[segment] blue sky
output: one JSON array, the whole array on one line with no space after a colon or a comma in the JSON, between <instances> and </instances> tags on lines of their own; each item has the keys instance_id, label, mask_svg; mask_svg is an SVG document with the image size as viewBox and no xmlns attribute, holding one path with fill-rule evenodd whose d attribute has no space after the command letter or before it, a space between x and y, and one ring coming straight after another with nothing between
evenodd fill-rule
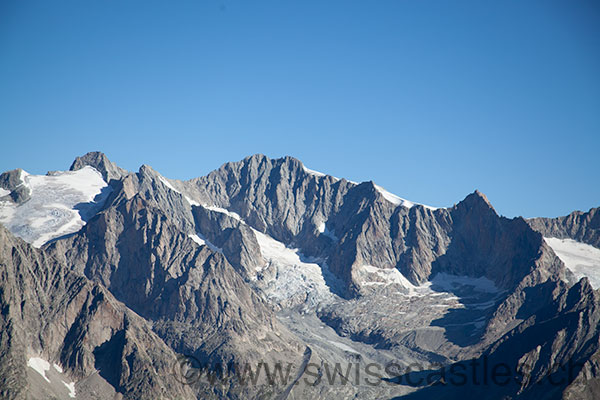
<instances>
[{"instance_id":1,"label":"blue sky","mask_svg":"<svg viewBox=\"0 0 600 400\"><path fill-rule=\"evenodd\" d=\"M372 180L399 196L434 206L451 206L476 188L487 194L499 213L508 216L555 216L600 205L600 3L593 1L413 1L212 1L7 1L0 2L0 171L21 167L34 174L68 168L75 156L99 149L120 165L135 172L145 162L170 178L186 179L205 174L223 164L258 152L274 157L292 154L311 168L355 181Z\"/></svg>"}]
</instances>

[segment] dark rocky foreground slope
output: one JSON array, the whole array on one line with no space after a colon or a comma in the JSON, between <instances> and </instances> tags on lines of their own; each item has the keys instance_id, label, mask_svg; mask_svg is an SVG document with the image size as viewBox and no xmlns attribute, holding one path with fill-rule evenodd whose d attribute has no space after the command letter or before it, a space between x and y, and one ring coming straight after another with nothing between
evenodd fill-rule
<instances>
[{"instance_id":1,"label":"dark rocky foreground slope","mask_svg":"<svg viewBox=\"0 0 600 400\"><path fill-rule=\"evenodd\" d=\"M0 394L3 399L50 398L63 394L55 387L28 381L27 358L36 355L59 365L69 372L69 378L80 381L83 391L86 386L99 389L97 398L110 399L118 392L128 398L153 399L164 397L193 397L190 389L178 382L170 372L178 356L152 330L150 324L123 305L103 286L93 283L44 252L33 248L0 227L0 316ZM89 391L86 396L93 398Z\"/></svg>"},{"instance_id":2,"label":"dark rocky foreground slope","mask_svg":"<svg viewBox=\"0 0 600 400\"><path fill-rule=\"evenodd\" d=\"M600 383L599 366L600 340L598 329L600 314L598 295L585 278L569 289L562 283L550 285L557 294L556 299L517 327L504 335L484 352L480 357L466 360L437 369L409 373L395 379L396 383L409 383L421 389L403 398L410 399L463 399L468 392L469 398L492 399L597 399Z\"/></svg>"},{"instance_id":3,"label":"dark rocky foreground slope","mask_svg":"<svg viewBox=\"0 0 600 400\"><path fill-rule=\"evenodd\" d=\"M185 182L167 179L146 165L134 174L121 169L100 152L77 157L66 177L92 166L106 183L92 208L76 203L74 210L93 210L80 230L69 230L68 220L40 250L0 230L0 296L3 328L0 334L0 382L5 398L33 398L41 392L68 398L60 379L73 381L79 397L172 398L390 398L401 396L457 396L457 385L411 386L402 381L402 371L410 364L455 366L475 360L535 365L520 385L481 387L469 383L471 392L487 398L593 398L600 395L597 387L598 295L585 280L575 284L573 276L544 240L543 236L567 237L594 245L598 226L595 211L553 220L508 219L498 215L484 195L476 191L451 208L433 208L394 197L372 182L355 183L310 171L294 158L271 159L258 155L225 165L206 176ZM290 365L290 379L272 384L266 375L250 386L235 374L216 383L180 377L181 355L212 370L222 365ZM19 170L1 175L0 186L10 193L0 207L11 211L39 195ZM584 366L568 375L562 384L549 388L537 382L555 366L570 362ZM34 356L60 365L65 371L48 382L26 364ZM329 368L336 364L358 371L350 383L330 380ZM17 225L13 218L8 226L19 226L19 231L35 231L40 222L27 220Z\"/></svg>"}]
</instances>

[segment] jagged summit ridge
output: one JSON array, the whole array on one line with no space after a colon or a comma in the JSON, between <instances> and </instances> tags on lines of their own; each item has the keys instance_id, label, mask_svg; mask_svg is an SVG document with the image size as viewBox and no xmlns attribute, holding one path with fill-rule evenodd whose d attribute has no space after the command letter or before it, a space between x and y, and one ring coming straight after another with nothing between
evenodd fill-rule
<instances>
[{"instance_id":1,"label":"jagged summit ridge","mask_svg":"<svg viewBox=\"0 0 600 400\"><path fill-rule=\"evenodd\" d=\"M0 202L0 213L13 210L8 230L0 231L0 263L11 269L0 272L0 305L12 310L1 319L0 343L12 343L0 352L0 381L17 383L12 394L33 388L46 398L57 393L31 365L59 362L79 397L92 393L86 383L95 369L102 372L103 386L126 398L275 398L292 393L294 398L389 398L414 391L428 395L429 390L388 383L377 387L368 384L319 386L307 385L244 386L234 378L214 386L182 387L166 372L180 353L210 365L237 362L293 362L293 376L306 377L304 366L350 361L364 372L368 364L392 360L401 364L436 362L448 365L484 355L500 360L534 359L542 367L574 355L580 363L595 362L599 300L585 278L577 284L545 239L521 218L510 219L499 216L485 196L477 190L453 207L437 209L413 203L387 192L372 181L356 183L310 170L294 157L272 159L259 154L225 164L203 177L182 181L167 178L144 163L136 173L123 170L97 151L77 158L70 171L22 178L19 171L6 173L0 184L10 194L21 184L31 196L30 200ZM81 225L67 223L45 233L55 235L37 250L9 233L35 232L40 224L17 212L40 202L40 186L73 215L81 216ZM88 173L84 181L97 183L103 196L77 201L71 182L52 187L48 182L77 179ZM534 382L520 388L486 393L493 399L519 392L537 394ZM586 376L575 372L574 379L593 382L598 374L593 371ZM574 381L556 390L561 393L582 387ZM31 373L14 382L11 370ZM17 288L29 288L25 303ZM13 337L25 331L32 332L16 342ZM54 314L61 325L44 319ZM88 203L96 204L94 209L81 208ZM65 284L57 284L57 277L64 277ZM595 398L593 388L586 398ZM594 227L590 216L586 226Z\"/></svg>"}]
</instances>

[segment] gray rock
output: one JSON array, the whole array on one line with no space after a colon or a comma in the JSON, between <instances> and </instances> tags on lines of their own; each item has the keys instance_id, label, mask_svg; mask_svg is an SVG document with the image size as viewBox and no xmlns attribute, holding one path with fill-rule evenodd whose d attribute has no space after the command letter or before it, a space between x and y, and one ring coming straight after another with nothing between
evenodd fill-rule
<instances>
[{"instance_id":1,"label":"gray rock","mask_svg":"<svg viewBox=\"0 0 600 400\"><path fill-rule=\"evenodd\" d=\"M541 233L546 237L554 237L564 239L571 239L591 245L600 249L600 208L592 208L587 212L575 211L568 215L563 217L553 218L532 218L527 221L533 229Z\"/></svg>"},{"instance_id":2,"label":"gray rock","mask_svg":"<svg viewBox=\"0 0 600 400\"><path fill-rule=\"evenodd\" d=\"M251 228L245 224L223 213L210 210L201 206L193 206L193 214L196 226L196 230L201 233L209 239L211 243L220 248L227 259L241 274L246 279L250 279L254 276L254 272L258 268L264 266L265 262L263 258L256 238Z\"/></svg>"},{"instance_id":3,"label":"gray rock","mask_svg":"<svg viewBox=\"0 0 600 400\"><path fill-rule=\"evenodd\" d=\"M564 265L544 242L541 235L567 237L593 244L597 241L597 210L556 219L509 219L499 216L485 196L477 190L453 207L440 209L393 202L372 182L355 183L309 171L295 158L270 159L259 154L225 165L205 176L184 182L166 179L146 164L131 174L112 163L101 153L89 153L73 162L71 170L90 165L99 170L112 189L110 196L79 232L49 243L38 251L0 231L0 264L11 264L0 277L1 332L0 337L0 374L6 397L19 398L30 388L43 387L25 377L23 356L31 349L63 364L85 390L99 385L135 399L159 395L206 398L282 398L392 397L394 386L321 387L260 384L249 388L232 378L216 387L204 384L184 388L164 369L178 354L191 354L201 363L214 366L228 363L293 362L298 383L309 361L322 365L330 360L353 360L365 370L364 360L388 360L393 356L404 366L416 361L449 364L487 357L506 362L524 360L538 367L527 384L486 392L472 391L485 398L542 396L591 399L597 397L598 296L584 280L574 285ZM318 287L305 275L278 280L308 266L301 261L266 269L257 231L268 235L311 260L319 260L323 280ZM537 382L553 363L572 359L584 365L562 387L539 389ZM18 184L15 171L1 175L0 186L14 192ZM306 285L306 291L284 288L274 297L268 297L280 282ZM426 387L408 396L455 395L453 390L441 392ZM90 370L106 371L99 382L90 381ZM478 288L475 282L493 286L493 290ZM415 388L401 387L400 392L406 394ZM199 246L200 236L209 244Z\"/></svg>"},{"instance_id":4,"label":"gray rock","mask_svg":"<svg viewBox=\"0 0 600 400\"><path fill-rule=\"evenodd\" d=\"M128 171L121 168L107 158L105 154L95 151L97 152L89 152L81 157L77 157L73 162L69 170L74 171L78 170L86 166L91 166L101 173L105 181L109 183L113 180L118 180L128 175Z\"/></svg>"},{"instance_id":5,"label":"gray rock","mask_svg":"<svg viewBox=\"0 0 600 400\"><path fill-rule=\"evenodd\" d=\"M17 204L21 204L25 202L30 199L30 189L25 186L21 180L21 176L23 172L22 168L9 171L5 172L0 175L0 188L10 191L10 194L0 198L0 200L11 201Z\"/></svg>"},{"instance_id":6,"label":"gray rock","mask_svg":"<svg viewBox=\"0 0 600 400\"><path fill-rule=\"evenodd\" d=\"M224 255L194 242L189 236L195 229L190 205L180 194L169 189L149 167L143 166L138 174L132 174L123 179L121 191L113 197L113 203L93 218L78 234L46 245L46 251L67 263L93 281L107 287L114 296L135 312L152 323L155 331L168 345L179 353L191 355L203 363L224 365L233 361L241 363L263 360L271 363L300 360L305 347L278 323L268 305L245 282L242 276L228 261ZM262 387L251 388L255 395ZM225 244L232 238L223 239Z\"/></svg>"},{"instance_id":7,"label":"gray rock","mask_svg":"<svg viewBox=\"0 0 600 400\"><path fill-rule=\"evenodd\" d=\"M0 321L0 390L2 398L13 399L28 398L27 356L38 356L63 366L74 380L86 379L97 372L102 380L127 399L154 399L166 394L190 398L195 398L190 390L175 379L170 370L176 362L176 355L151 329L148 323L117 301L108 290L69 270L66 266L44 252L36 249L11 235L4 227L0 226L0 293L0 307L2 311ZM78 396L86 397L85 391Z\"/></svg>"},{"instance_id":8,"label":"gray rock","mask_svg":"<svg viewBox=\"0 0 600 400\"><path fill-rule=\"evenodd\" d=\"M561 282L551 283L549 289L557 294L555 299L490 346L480 357L462 361L444 368L445 380L440 382L440 371L426 371L433 379L431 383L437 383L400 398L405 399L427 399L431 398L462 399L467 392L470 397L485 399L515 398L524 399L594 399L600 396L598 360L599 355L598 325L600 321L599 297L585 278L569 289ZM406 376L401 376L396 382L406 382ZM452 371L464 372L465 379ZM416 381L418 377L414 374L412 381ZM461 382L459 386L451 382ZM509 375L501 375L507 371Z\"/></svg>"}]
</instances>

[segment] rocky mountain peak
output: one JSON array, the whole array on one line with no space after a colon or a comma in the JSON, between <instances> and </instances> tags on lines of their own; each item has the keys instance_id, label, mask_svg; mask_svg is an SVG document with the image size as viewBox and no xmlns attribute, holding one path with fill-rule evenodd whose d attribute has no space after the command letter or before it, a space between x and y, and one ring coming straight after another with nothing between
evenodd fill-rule
<instances>
[{"instance_id":1,"label":"rocky mountain peak","mask_svg":"<svg viewBox=\"0 0 600 400\"><path fill-rule=\"evenodd\" d=\"M0 197L4 200L20 204L26 202L30 197L30 189L25 185L23 185L23 178L25 173L26 172L19 168L0 174L0 188L10 193L0 195Z\"/></svg>"},{"instance_id":2,"label":"rocky mountain peak","mask_svg":"<svg viewBox=\"0 0 600 400\"><path fill-rule=\"evenodd\" d=\"M82 156L75 159L70 167L70 171L75 171L87 166L93 167L101 173L104 180L108 183L112 180L118 180L127 175L128 172L109 160L107 156L103 153L98 151L89 152Z\"/></svg>"},{"instance_id":3,"label":"rocky mountain peak","mask_svg":"<svg viewBox=\"0 0 600 400\"><path fill-rule=\"evenodd\" d=\"M496 214L495 210L491 203L488 199L487 196L478 190L476 190L470 194L456 206L456 208L463 207L470 209L476 209L484 211L485 210L489 210Z\"/></svg>"},{"instance_id":4,"label":"rocky mountain peak","mask_svg":"<svg viewBox=\"0 0 600 400\"><path fill-rule=\"evenodd\" d=\"M250 164L254 164L258 165L262 162L263 162L270 159L266 156L266 155L258 153L251 155L244 158L241 162L241 163ZM233 164L236 162L229 162L225 164Z\"/></svg>"},{"instance_id":5,"label":"rocky mountain peak","mask_svg":"<svg viewBox=\"0 0 600 400\"><path fill-rule=\"evenodd\" d=\"M13 170L5 172L0 175L0 188L10 191L14 190L18 186L22 183L21 178L23 171L21 168L18 168Z\"/></svg>"},{"instance_id":6,"label":"rocky mountain peak","mask_svg":"<svg viewBox=\"0 0 600 400\"><path fill-rule=\"evenodd\" d=\"M293 361L299 379L309 361L314 365L349 360L356 366L392 359L407 365L413 362L458 362L487 353L501 360L536 359L543 367L556 357L563 361L581 352L576 361L596 360L600 313L593 280L566 280L566 267L536 231L521 218L509 219L498 215L485 195L477 190L452 208L435 208L405 200L370 181L354 183L312 170L292 156L273 159L259 153L224 165L207 175L186 181L168 179L145 163L136 173L127 173L98 151L76 158L69 172L35 178L15 169L0 176L0 187L12 192L36 180L63 180L60 187L48 185L23 206L2 198L0 209L19 211L0 232L0 269L0 311L0 340L9 352L0 346L0 389L16 375L23 377L16 387L47 390L47 382L28 367L26 356L60 363L76 382L78 397L94 392L84 382L98 371L108 400L118 391L125 399L161 398L161 386L171 398L274 398L283 388L246 387L233 380L221 389L181 387L169 373L179 353L190 355L203 364L264 361ZM32 220L31 207L72 197L81 182L95 178L97 188L81 201L67 204L66 211L80 211L82 203L103 200L74 230L50 240L42 240L38 250L12 235L62 211L51 210ZM399 386L353 386L316 388L292 385L286 392L296 398L390 398ZM594 210L551 221L537 221L542 228L565 237L597 241L599 213ZM160 365L153 374L147 373L152 365ZM42 393L32 398L50 398Z\"/></svg>"},{"instance_id":7,"label":"rocky mountain peak","mask_svg":"<svg viewBox=\"0 0 600 400\"><path fill-rule=\"evenodd\" d=\"M211 174L220 174L224 173L237 175L241 175L247 179L252 180L259 179L260 175L267 174L270 176L279 177L286 180L293 179L301 179L307 176L329 176L309 169L298 159L291 156L286 156L278 158L270 158L262 154L255 154L245 158L241 161L224 163L218 170L212 172Z\"/></svg>"},{"instance_id":8,"label":"rocky mountain peak","mask_svg":"<svg viewBox=\"0 0 600 400\"><path fill-rule=\"evenodd\" d=\"M152 167L147 164L142 164L139 169L139 174L141 174L143 176L150 176L154 177L158 175L158 174Z\"/></svg>"}]
</instances>

